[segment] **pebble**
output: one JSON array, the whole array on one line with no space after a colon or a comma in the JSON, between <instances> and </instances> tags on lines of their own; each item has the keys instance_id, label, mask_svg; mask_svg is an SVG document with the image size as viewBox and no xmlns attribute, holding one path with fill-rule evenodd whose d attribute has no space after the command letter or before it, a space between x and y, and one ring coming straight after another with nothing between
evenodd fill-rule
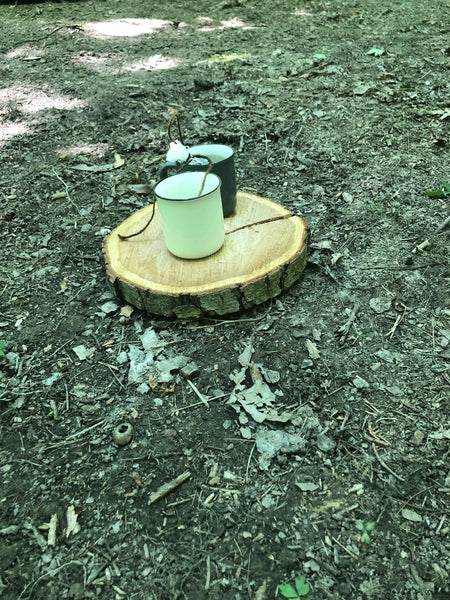
<instances>
[{"instance_id":1,"label":"pebble","mask_svg":"<svg viewBox=\"0 0 450 600\"><path fill-rule=\"evenodd\" d=\"M368 389L370 386L370 384L364 379L359 376L356 376L353 380L353 382L352 382L355 387L359 389Z\"/></svg>"},{"instance_id":2,"label":"pebble","mask_svg":"<svg viewBox=\"0 0 450 600\"><path fill-rule=\"evenodd\" d=\"M319 434L316 441L317 445L317 446L321 451L325 452L329 452L335 449L336 445L336 442L332 438L328 436L323 434Z\"/></svg>"}]
</instances>

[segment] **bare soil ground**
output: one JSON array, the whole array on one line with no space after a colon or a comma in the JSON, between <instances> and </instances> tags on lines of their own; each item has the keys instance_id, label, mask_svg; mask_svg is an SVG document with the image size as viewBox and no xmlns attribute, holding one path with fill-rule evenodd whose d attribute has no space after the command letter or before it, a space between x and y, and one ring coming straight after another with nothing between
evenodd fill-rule
<instances>
[{"instance_id":1,"label":"bare soil ground","mask_svg":"<svg viewBox=\"0 0 450 600\"><path fill-rule=\"evenodd\" d=\"M444 600L450 598L450 413L450 297L448 208L450 93L449 4L443 0L236 0L55 2L0 5L0 228L0 339L4 341L0 385L0 595L2 599L281 599L279 585L305 576L311 600ZM309 262L301 280L270 305L222 319L162 320L121 304L106 287L103 236L148 202L167 148L167 114L178 109L187 143L222 142L236 148L238 188L279 201L309 222L312 234ZM120 447L112 437L127 422L133 429L133 440Z\"/></svg>"}]
</instances>

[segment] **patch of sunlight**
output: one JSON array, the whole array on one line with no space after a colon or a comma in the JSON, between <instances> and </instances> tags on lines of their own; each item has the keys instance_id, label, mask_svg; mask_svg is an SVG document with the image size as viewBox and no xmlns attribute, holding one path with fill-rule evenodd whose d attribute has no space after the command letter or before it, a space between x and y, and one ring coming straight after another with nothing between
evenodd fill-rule
<instances>
[{"instance_id":1,"label":"patch of sunlight","mask_svg":"<svg viewBox=\"0 0 450 600\"><path fill-rule=\"evenodd\" d=\"M71 157L80 155L87 154L92 156L103 157L109 149L109 145L106 143L100 143L96 144L74 145L69 147L63 148L59 148L56 153L62 158L67 157Z\"/></svg>"},{"instance_id":2,"label":"patch of sunlight","mask_svg":"<svg viewBox=\"0 0 450 600\"><path fill-rule=\"evenodd\" d=\"M82 108L87 104L82 99L56 94L47 94L42 89L35 87L17 86L0 90L0 104L5 103L14 103L20 113L29 113L33 114L46 109L70 110Z\"/></svg>"},{"instance_id":3,"label":"patch of sunlight","mask_svg":"<svg viewBox=\"0 0 450 600\"><path fill-rule=\"evenodd\" d=\"M294 13L294 16L313 16L313 14L303 9L295 9Z\"/></svg>"},{"instance_id":4,"label":"patch of sunlight","mask_svg":"<svg viewBox=\"0 0 450 600\"><path fill-rule=\"evenodd\" d=\"M123 69L124 70L134 71L143 70L151 71L152 70L164 70L173 68L178 66L182 61L180 59L171 58L158 54L145 59L138 61Z\"/></svg>"},{"instance_id":5,"label":"patch of sunlight","mask_svg":"<svg viewBox=\"0 0 450 600\"><path fill-rule=\"evenodd\" d=\"M246 23L240 19L236 17L229 20L224 20L220 21L220 24L214 25L213 20L208 17L198 17L197 20L201 22L210 23L209 25L205 25L199 28L199 31L205 32L209 32L231 28L241 28L245 30L256 29L257 27Z\"/></svg>"},{"instance_id":6,"label":"patch of sunlight","mask_svg":"<svg viewBox=\"0 0 450 600\"><path fill-rule=\"evenodd\" d=\"M90 36L102 39L113 37L133 37L145 34L152 34L159 30L171 25L170 21L157 19L139 18L125 18L123 19L117 19L99 22L90 22L83 25L83 31Z\"/></svg>"},{"instance_id":7,"label":"patch of sunlight","mask_svg":"<svg viewBox=\"0 0 450 600\"><path fill-rule=\"evenodd\" d=\"M200 61L196 64L201 64L206 62L210 64L240 60L244 60L248 59L252 57L252 55L247 53L242 54L220 55L212 55L209 59Z\"/></svg>"},{"instance_id":8,"label":"patch of sunlight","mask_svg":"<svg viewBox=\"0 0 450 600\"><path fill-rule=\"evenodd\" d=\"M120 72L120 68L116 66L120 59L111 55L93 55L85 52L82 52L72 57L72 63L76 65L92 71L99 72L106 74L116 74Z\"/></svg>"},{"instance_id":9,"label":"patch of sunlight","mask_svg":"<svg viewBox=\"0 0 450 600\"><path fill-rule=\"evenodd\" d=\"M182 62L181 59L171 58L158 54L136 61L128 65L123 63L122 59L113 56L107 55L94 56L89 54L82 53L72 58L73 63L89 70L111 75L117 75L129 71L138 71L145 70L147 71L171 69L177 66Z\"/></svg>"},{"instance_id":10,"label":"patch of sunlight","mask_svg":"<svg viewBox=\"0 0 450 600\"><path fill-rule=\"evenodd\" d=\"M44 55L44 50L30 46L22 46L11 51L4 56L9 59L17 58L21 58L25 60L31 60L40 58Z\"/></svg>"},{"instance_id":11,"label":"patch of sunlight","mask_svg":"<svg viewBox=\"0 0 450 600\"><path fill-rule=\"evenodd\" d=\"M28 133L30 129L28 124L23 122L17 121L13 121L11 122L6 122L0 123L0 147L6 142L14 137L19 135L23 135Z\"/></svg>"}]
</instances>

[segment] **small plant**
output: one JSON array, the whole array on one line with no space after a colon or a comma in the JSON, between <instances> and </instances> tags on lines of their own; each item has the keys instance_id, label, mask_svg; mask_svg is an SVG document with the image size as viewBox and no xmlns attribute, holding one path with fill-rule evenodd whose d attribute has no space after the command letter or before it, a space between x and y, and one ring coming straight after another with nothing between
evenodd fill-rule
<instances>
[{"instance_id":1,"label":"small plant","mask_svg":"<svg viewBox=\"0 0 450 600\"><path fill-rule=\"evenodd\" d=\"M305 577L303 575L295 579L295 588L291 585L287 583L278 585L278 588L282 596L287 599L292 600L306 600L309 590L309 584L305 582Z\"/></svg>"},{"instance_id":2,"label":"small plant","mask_svg":"<svg viewBox=\"0 0 450 600\"><path fill-rule=\"evenodd\" d=\"M361 532L361 541L366 544L370 543L371 539L369 534L374 530L376 524L375 521L368 521L356 520L355 523L356 528Z\"/></svg>"},{"instance_id":3,"label":"small plant","mask_svg":"<svg viewBox=\"0 0 450 600\"><path fill-rule=\"evenodd\" d=\"M4 340L0 340L0 358L1 360L4 356L5 358L5 352L2 350L4 349L6 345L6 341Z\"/></svg>"},{"instance_id":4,"label":"small plant","mask_svg":"<svg viewBox=\"0 0 450 600\"><path fill-rule=\"evenodd\" d=\"M441 187L440 189L436 190L429 190L425 192L427 196L432 197L444 197L448 195L450 195L450 183L446 182L442 182Z\"/></svg>"}]
</instances>

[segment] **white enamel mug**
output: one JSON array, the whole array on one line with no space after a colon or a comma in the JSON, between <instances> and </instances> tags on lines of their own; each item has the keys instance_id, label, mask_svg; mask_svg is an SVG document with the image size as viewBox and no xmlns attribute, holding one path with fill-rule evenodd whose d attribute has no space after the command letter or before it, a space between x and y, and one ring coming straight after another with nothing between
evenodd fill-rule
<instances>
[{"instance_id":1,"label":"white enamel mug","mask_svg":"<svg viewBox=\"0 0 450 600\"><path fill-rule=\"evenodd\" d=\"M154 191L160 215L164 238L167 247L171 253L178 257L190 259L202 258L210 255L221 249L225 238L224 223L220 190L221 182L218 176L211 173L205 176L205 172L185 172L168 177L157 184Z\"/></svg>"}]
</instances>

